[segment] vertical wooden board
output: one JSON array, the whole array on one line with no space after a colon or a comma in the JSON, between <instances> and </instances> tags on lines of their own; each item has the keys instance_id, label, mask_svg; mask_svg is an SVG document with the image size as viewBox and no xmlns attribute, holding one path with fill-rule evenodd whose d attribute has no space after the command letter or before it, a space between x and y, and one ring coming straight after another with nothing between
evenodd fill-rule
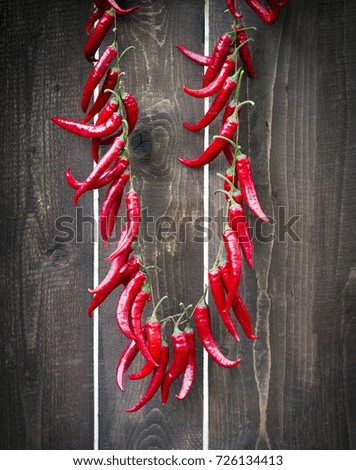
<instances>
[{"instance_id":1,"label":"vertical wooden board","mask_svg":"<svg viewBox=\"0 0 356 470\"><path fill-rule=\"evenodd\" d=\"M243 387L237 374L225 381L226 393L221 393L223 386L212 367L210 377L210 448L307 448L352 448L355 434L355 415L350 399L356 388L352 377L354 332L350 313L354 299L352 292L355 248L350 221L354 221L353 188L351 184L355 170L353 155L353 91L351 75L356 55L346 45L352 42L355 7L345 2L319 2L318 7L310 2L289 2L277 25L269 27L258 21L253 21L259 28L253 48L258 78L248 85L249 97L258 103L241 128L241 141L251 156L254 178L262 205L275 222L271 228L272 242L255 240L255 276L250 274L243 285L243 293L252 297L252 313L256 312L256 333L259 338L254 347L250 372L251 382ZM292 227L297 234L290 237L283 228L288 221L296 221ZM252 24L250 14L246 14L246 22ZM238 368L241 374L245 357ZM219 389L219 400L213 400Z\"/></svg>"},{"instance_id":2,"label":"vertical wooden board","mask_svg":"<svg viewBox=\"0 0 356 470\"><path fill-rule=\"evenodd\" d=\"M176 312L179 302L192 303L197 301L203 282L202 244L193 241L194 236L199 234L194 222L202 213L202 172L192 173L178 163L177 156L181 154L197 155L203 150L202 136L188 136L182 125L182 121L192 119L196 113L202 113L202 103L193 103L182 94L181 86L194 76L199 67L182 56L174 47L177 42L192 48L202 50L203 27L203 2L146 1L141 1L141 9L118 22L119 39L122 49L132 44L137 48L126 56L122 66L125 73L124 88L135 96L140 106L140 118L131 139L131 147L135 185L140 197L145 221L143 227L145 235L144 247L145 263L158 265L163 271L152 277L154 295L156 300L166 294L170 297L163 307L165 316ZM113 293L102 308L100 315L100 379L99 383L100 415L100 449L200 449L202 445L202 362L201 348L198 352L196 381L188 398L183 402L176 401L173 395L179 391L179 382L173 385L170 399L166 407L161 406L159 394L141 410L134 414L125 413L125 408L133 405L144 392L148 385L149 379L131 383L126 379L126 390L123 395L115 384L115 370L118 359L127 342L117 328L115 314L118 295ZM100 262L100 279L104 277L108 268L103 259L107 252L101 245ZM152 308L151 304L145 312L147 316ZM136 361L134 369L139 367L140 362Z\"/></svg>"},{"instance_id":3,"label":"vertical wooden board","mask_svg":"<svg viewBox=\"0 0 356 470\"><path fill-rule=\"evenodd\" d=\"M82 31L87 13L82 3L68 1L30 2L1 2L2 20L2 45L1 68L3 80L1 90L2 167L1 176L1 217L3 225L1 249L2 326L1 331L1 420L0 443L1 449L83 449L92 447L92 357L91 324L87 319L83 308L85 291L92 277L92 248L90 242L77 244L74 236L75 212L72 202L72 192L66 186L64 171L70 164L74 170L90 171L91 159L85 159L86 147L82 139L67 135L50 123L50 117L57 114L75 118L79 117L79 97L87 67L80 59L84 45ZM87 203L84 210L91 216L91 207ZM71 229L65 234L63 219Z\"/></svg>"},{"instance_id":4,"label":"vertical wooden board","mask_svg":"<svg viewBox=\"0 0 356 470\"><path fill-rule=\"evenodd\" d=\"M354 352L351 343L355 343L355 331L350 313L355 294L352 290L355 264L355 175L356 171L355 150L355 91L353 82L356 63L356 50L349 45L355 43L356 32L354 27L356 16L356 2L339 1L335 3L319 1L317 5L318 26L317 30L318 58L317 123L316 127L317 141L317 154L315 170L315 204L320 223L317 228L315 242L316 262L315 293L313 313L313 328L318 337L315 353L317 358L316 367L317 382L316 387L316 447L321 448L354 448L355 440L355 410L350 405L349 395L355 396L354 370L352 371Z\"/></svg>"}]
</instances>

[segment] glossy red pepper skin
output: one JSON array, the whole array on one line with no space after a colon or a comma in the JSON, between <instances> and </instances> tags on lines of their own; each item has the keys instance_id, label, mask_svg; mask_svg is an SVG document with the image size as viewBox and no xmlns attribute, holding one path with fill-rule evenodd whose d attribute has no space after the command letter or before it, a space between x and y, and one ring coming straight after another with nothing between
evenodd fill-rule
<instances>
[{"instance_id":1,"label":"glossy red pepper skin","mask_svg":"<svg viewBox=\"0 0 356 470\"><path fill-rule=\"evenodd\" d=\"M242 18L244 16L240 13L238 13L236 9L235 0L226 0L226 2L228 9L233 16L238 19Z\"/></svg>"},{"instance_id":2,"label":"glossy red pepper skin","mask_svg":"<svg viewBox=\"0 0 356 470\"><path fill-rule=\"evenodd\" d=\"M74 196L74 204L77 206L79 198L89 189L92 189L95 184L104 173L105 171L111 164L119 155L125 144L125 140L120 137L118 137L112 146L101 159L87 178L77 190Z\"/></svg>"},{"instance_id":3,"label":"glossy red pepper skin","mask_svg":"<svg viewBox=\"0 0 356 470\"><path fill-rule=\"evenodd\" d=\"M197 305L194 311L194 318L197 331L201 342L211 358L219 365L226 368L231 368L236 366L240 363L240 359L233 361L229 360L222 354L217 345L212 335L211 326L210 313L208 305L206 305L204 300L204 302Z\"/></svg>"},{"instance_id":4,"label":"glossy red pepper skin","mask_svg":"<svg viewBox=\"0 0 356 470\"><path fill-rule=\"evenodd\" d=\"M188 160L178 157L179 161L186 166L194 168L203 166L211 162L220 154L224 147L226 143L226 141L222 139L216 138L200 156L196 159L192 160ZM223 125L218 135L226 137L232 139L237 129L238 125L237 119L229 118Z\"/></svg>"},{"instance_id":5,"label":"glossy red pepper skin","mask_svg":"<svg viewBox=\"0 0 356 470\"><path fill-rule=\"evenodd\" d=\"M252 59L249 48L249 43L245 43L239 50L239 54L245 71L250 78L255 79L256 75L253 65ZM247 41L247 36L246 31L238 31L244 28L241 25L237 30L236 38L237 40L237 45L239 46Z\"/></svg>"},{"instance_id":6,"label":"glossy red pepper skin","mask_svg":"<svg viewBox=\"0 0 356 470\"><path fill-rule=\"evenodd\" d=\"M148 346L149 351L151 355L155 362L159 363L161 354L161 325L159 321L148 321L145 325L144 329ZM155 367L150 361L147 361L143 367L137 372L128 376L130 380L139 380L145 377L151 373Z\"/></svg>"},{"instance_id":7,"label":"glossy red pepper skin","mask_svg":"<svg viewBox=\"0 0 356 470\"><path fill-rule=\"evenodd\" d=\"M256 340L258 338L253 334L253 330L250 317L248 312L240 296L239 292L237 292L234 300L232 306L233 311L245 334L248 338L252 340ZM230 275L230 269L228 263L224 263L218 266L220 271L221 271L223 278L225 290L228 290Z\"/></svg>"},{"instance_id":8,"label":"glossy red pepper skin","mask_svg":"<svg viewBox=\"0 0 356 470\"><path fill-rule=\"evenodd\" d=\"M51 119L55 124L64 129L72 133L81 137L90 138L96 138L110 135L117 130L120 126L122 121L122 117L118 113L114 113L109 120L104 123L100 125L93 125L76 121L71 120L59 117L52 117Z\"/></svg>"},{"instance_id":9,"label":"glossy red pepper skin","mask_svg":"<svg viewBox=\"0 0 356 470\"><path fill-rule=\"evenodd\" d=\"M225 309L226 303L224 286L221 273L218 269L212 269L208 271L208 276L211 293L213 298L219 314L225 326L231 335L239 342L239 337L234 324L230 315L229 311Z\"/></svg>"},{"instance_id":10,"label":"glossy red pepper skin","mask_svg":"<svg viewBox=\"0 0 356 470\"><path fill-rule=\"evenodd\" d=\"M146 280L146 275L139 271L133 277L125 287L120 295L116 313L117 324L119 328L125 336L131 339L136 339L131 329L129 321L129 316L131 308L132 303L134 299L140 290L142 286Z\"/></svg>"},{"instance_id":11,"label":"glossy red pepper skin","mask_svg":"<svg viewBox=\"0 0 356 470\"><path fill-rule=\"evenodd\" d=\"M91 318L93 311L107 298L110 293L120 285L128 281L130 277L136 273L140 269L140 264L137 258L133 257L126 263L124 271L123 269L113 263L111 268L107 276L101 284L99 289L95 292L94 297L89 307L88 312L88 316Z\"/></svg>"},{"instance_id":12,"label":"glossy red pepper skin","mask_svg":"<svg viewBox=\"0 0 356 470\"><path fill-rule=\"evenodd\" d=\"M228 215L229 220L229 224L232 230L236 233L245 258L248 265L251 269L253 266L253 245L251 240L244 210L241 204L234 203L229 206Z\"/></svg>"},{"instance_id":13,"label":"glossy red pepper skin","mask_svg":"<svg viewBox=\"0 0 356 470\"><path fill-rule=\"evenodd\" d=\"M182 385L179 393L175 396L177 400L182 400L186 398L190 391L192 387L194 381L196 370L196 356L195 333L191 328L186 328L185 331L188 344L188 358L186 366L184 372L182 381Z\"/></svg>"},{"instance_id":14,"label":"glossy red pepper skin","mask_svg":"<svg viewBox=\"0 0 356 470\"><path fill-rule=\"evenodd\" d=\"M82 122L85 123L93 119L95 115L99 113L103 108L111 96L111 92L105 92L106 89L114 90L117 84L119 76L119 72L117 68L113 68L108 71L102 86L98 95L95 101L90 109L84 118ZM113 111L112 111L111 115L118 109L118 105L116 101L115 104L117 105L112 107ZM99 125L98 121L94 124ZM110 102L113 103L113 101Z\"/></svg>"},{"instance_id":15,"label":"glossy red pepper skin","mask_svg":"<svg viewBox=\"0 0 356 470\"><path fill-rule=\"evenodd\" d=\"M117 15L118 16L125 16L131 13L140 8L140 6L135 6L130 8L124 9L119 6L114 0L94 0L95 5L100 9L103 10L107 10L111 8L113 8Z\"/></svg>"},{"instance_id":16,"label":"glossy red pepper skin","mask_svg":"<svg viewBox=\"0 0 356 470\"><path fill-rule=\"evenodd\" d=\"M234 69L236 64L236 58L234 59L232 54L226 58L218 74L212 82L204 88L196 90L183 86L183 91L188 94L197 98L202 98L209 97L213 95L220 90Z\"/></svg>"},{"instance_id":17,"label":"glossy red pepper skin","mask_svg":"<svg viewBox=\"0 0 356 470\"><path fill-rule=\"evenodd\" d=\"M133 95L129 94L130 93L125 93L122 97L123 104L125 109L128 126L129 130L129 134L133 131L136 125L138 119L139 111L138 105L136 100Z\"/></svg>"},{"instance_id":18,"label":"glossy red pepper skin","mask_svg":"<svg viewBox=\"0 0 356 470\"><path fill-rule=\"evenodd\" d=\"M204 116L198 123L192 125L184 122L183 124L186 129L196 132L201 130L210 124L216 117L220 113L227 103L231 95L232 91L236 88L237 82L237 73L232 77L228 77L225 81L223 85L206 114Z\"/></svg>"},{"instance_id":19,"label":"glossy red pepper skin","mask_svg":"<svg viewBox=\"0 0 356 470\"><path fill-rule=\"evenodd\" d=\"M109 120L112 116L118 109L118 103L115 97L109 101L109 102L105 107L100 113L95 124L97 126L102 124ZM92 154L93 160L97 163L99 159L99 149L102 142L102 138L92 139ZM91 109L88 114L89 116ZM110 145L114 142L112 141ZM93 106L94 108L95 102Z\"/></svg>"},{"instance_id":20,"label":"glossy red pepper skin","mask_svg":"<svg viewBox=\"0 0 356 470\"><path fill-rule=\"evenodd\" d=\"M90 62L96 61L95 60L94 56L97 50L100 46L103 40L110 29L113 23L115 18L115 14L113 9L109 10L104 12L104 13L96 25L92 33L85 44L84 51L85 58Z\"/></svg>"},{"instance_id":21,"label":"glossy red pepper skin","mask_svg":"<svg viewBox=\"0 0 356 470\"><path fill-rule=\"evenodd\" d=\"M132 363L139 351L139 350L134 339L129 344L125 349L120 358L118 364L116 371L116 380L118 388L124 393L124 376L126 372Z\"/></svg>"},{"instance_id":22,"label":"glossy red pepper skin","mask_svg":"<svg viewBox=\"0 0 356 470\"><path fill-rule=\"evenodd\" d=\"M129 191L126 195L126 209L128 224L128 229L127 233L125 237L120 238L118 245L116 249L107 259L107 260L111 261L123 251L127 249L134 241L137 237L140 225L141 219L140 202L137 193L134 191Z\"/></svg>"},{"instance_id":23,"label":"glossy red pepper skin","mask_svg":"<svg viewBox=\"0 0 356 470\"><path fill-rule=\"evenodd\" d=\"M252 176L252 173L249 160L246 155L241 155L238 159L236 163L237 174L241 189L242 194L245 201L248 206L253 213L260 219L264 222L269 223L269 220L263 211L260 205L257 195Z\"/></svg>"},{"instance_id":24,"label":"glossy red pepper skin","mask_svg":"<svg viewBox=\"0 0 356 470\"><path fill-rule=\"evenodd\" d=\"M99 8L94 7L90 15L87 23L85 28L85 32L89 35L92 28L94 24L100 17L102 13Z\"/></svg>"},{"instance_id":25,"label":"glossy red pepper skin","mask_svg":"<svg viewBox=\"0 0 356 470\"><path fill-rule=\"evenodd\" d=\"M275 14L271 10L267 10L264 5L261 4L259 0L245 0L247 4L251 7L260 18L269 25L275 23L277 19Z\"/></svg>"},{"instance_id":26,"label":"glossy red pepper skin","mask_svg":"<svg viewBox=\"0 0 356 470\"><path fill-rule=\"evenodd\" d=\"M225 110L223 116L222 122L225 123L229 117L233 115L236 109L237 105L238 104L236 100L231 100L233 101L228 102L225 108ZM234 158L234 152L231 145L227 142L225 142L225 144L223 148L223 152L230 166L232 165ZM240 116L241 108L238 111L238 117ZM237 126L236 133L238 132L238 124ZM234 137L230 140L234 140L235 135Z\"/></svg>"},{"instance_id":27,"label":"glossy red pepper skin","mask_svg":"<svg viewBox=\"0 0 356 470\"><path fill-rule=\"evenodd\" d=\"M215 47L209 64L204 76L202 86L203 88L207 86L215 78L221 67L227 55L229 54L231 45L232 45L232 40L228 34L223 34L219 39Z\"/></svg>"},{"instance_id":28,"label":"glossy red pepper skin","mask_svg":"<svg viewBox=\"0 0 356 470\"><path fill-rule=\"evenodd\" d=\"M204 66L208 66L210 64L211 60L211 56L206 56L192 51L180 45L176 45L176 48L192 61Z\"/></svg>"},{"instance_id":29,"label":"glossy red pepper skin","mask_svg":"<svg viewBox=\"0 0 356 470\"><path fill-rule=\"evenodd\" d=\"M117 51L114 45L106 48L96 64L93 68L86 82L83 93L81 106L84 113L88 110L89 103L95 89L103 77L106 73L111 62L117 55Z\"/></svg>"},{"instance_id":30,"label":"glossy red pepper skin","mask_svg":"<svg viewBox=\"0 0 356 470\"><path fill-rule=\"evenodd\" d=\"M234 300L239 285L241 274L242 264L239 241L237 235L232 229L229 228L224 230L223 234L223 238L225 246L230 267L230 278L227 299L225 307L226 312L230 308Z\"/></svg>"},{"instance_id":31,"label":"glossy red pepper skin","mask_svg":"<svg viewBox=\"0 0 356 470\"><path fill-rule=\"evenodd\" d=\"M98 189L110 183L120 177L123 172L124 172L128 165L128 160L126 157L122 157L117 160L119 161L113 163L111 167L106 170L105 171L96 182L89 186L88 186L86 190ZM75 189L79 189L85 181L79 181L75 179L71 173L70 168L66 168L66 178L68 183L71 187Z\"/></svg>"},{"instance_id":32,"label":"glossy red pepper skin","mask_svg":"<svg viewBox=\"0 0 356 470\"><path fill-rule=\"evenodd\" d=\"M105 196L102 204L100 210L99 221L101 236L107 247L109 245L108 240L108 234L107 230L109 215L111 209L114 203L118 203L118 209L119 209L125 187L130 178L130 173L123 172L119 179L113 182L109 188Z\"/></svg>"},{"instance_id":33,"label":"glossy red pepper skin","mask_svg":"<svg viewBox=\"0 0 356 470\"><path fill-rule=\"evenodd\" d=\"M172 336L173 350L173 359L171 365L166 373L164 380L161 387L161 396L162 404L164 405L167 403L169 395L169 391L172 383L182 374L183 374L186 367L188 361L189 351L189 347L186 333L176 329Z\"/></svg>"},{"instance_id":34,"label":"glossy red pepper skin","mask_svg":"<svg viewBox=\"0 0 356 470\"><path fill-rule=\"evenodd\" d=\"M270 12L269 10L270 16L270 23L268 24L272 24L274 23L278 20L280 12L280 7L279 0L267 0L267 4L268 3L270 7Z\"/></svg>"},{"instance_id":35,"label":"glossy red pepper skin","mask_svg":"<svg viewBox=\"0 0 356 470\"><path fill-rule=\"evenodd\" d=\"M137 345L141 353L147 361L152 363L156 368L158 365L157 361L154 360L146 344L143 330L142 325L142 316L145 305L150 299L148 292L142 288L141 288L138 293L133 300L131 307L130 318L129 316L132 332L135 336Z\"/></svg>"},{"instance_id":36,"label":"glossy red pepper skin","mask_svg":"<svg viewBox=\"0 0 356 470\"><path fill-rule=\"evenodd\" d=\"M128 412L135 412L141 408L150 401L159 389L160 388L165 376L165 374L169 359L169 347L166 343L162 344L161 355L159 365L155 370L153 374L149 385L145 393L139 401L132 407L125 410Z\"/></svg>"}]
</instances>

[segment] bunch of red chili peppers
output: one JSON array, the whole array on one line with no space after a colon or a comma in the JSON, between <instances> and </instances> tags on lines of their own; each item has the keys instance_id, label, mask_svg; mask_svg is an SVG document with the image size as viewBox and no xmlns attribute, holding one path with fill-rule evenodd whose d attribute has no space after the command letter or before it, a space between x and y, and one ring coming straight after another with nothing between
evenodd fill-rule
<instances>
[{"instance_id":1,"label":"bunch of red chili peppers","mask_svg":"<svg viewBox=\"0 0 356 470\"><path fill-rule=\"evenodd\" d=\"M184 92L197 98L206 98L216 95L209 109L200 121L194 124L183 124L186 129L195 132L204 129L221 113L223 114L221 128L218 135L214 136L213 141L198 158L191 160L178 157L180 162L189 167L196 168L210 163L218 157L220 153L224 153L229 165L224 175L218 174L224 181L224 188L216 191L224 193L227 200L227 221L214 265L208 272L208 278L211 295L221 319L229 333L239 342L239 336L230 311L231 309L248 339L255 340L250 317L239 292L239 286L242 269L242 257L244 257L249 267L253 267L253 246L244 210L244 202L256 216L264 222L269 222L259 203L254 184L249 159L241 151L238 141L239 118L242 106L246 104L255 105L250 101L239 102L241 83L244 72L251 78L256 77L249 48L246 31L256 28L245 28L242 22L243 15L237 10L236 0L226 0L226 4L234 19L231 30L218 39L211 56L204 56L177 44L178 49L191 60L206 67L201 89L195 90L183 86ZM212 359L218 364L224 367L233 367L238 365L240 360L229 360L220 351L211 333L210 309L205 300L207 288L194 311L194 320L201 342ZM247 4L269 25L278 20L281 5L285 5L288 1L268 0L269 10L259 0L246 0ZM241 61L241 67L238 63L238 55Z\"/></svg>"},{"instance_id":2,"label":"bunch of red chili peppers","mask_svg":"<svg viewBox=\"0 0 356 470\"><path fill-rule=\"evenodd\" d=\"M148 389L142 397L128 412L137 411L151 399L160 388L162 404L167 404L171 384L182 376L181 388L176 398L180 400L186 397L193 384L195 372L195 334L188 324L188 308L183 308L183 312L158 321L156 313L165 296L157 303L149 319L143 324L143 313L146 305L153 296L148 271L152 266L145 267L143 260L143 250L139 235L141 216L139 197L134 189L128 144L128 137L135 127L138 117L138 106L134 96L123 91L121 61L128 48L119 54L116 28L117 18L133 13L139 6L123 9L113 0L96 1L85 29L89 36L84 49L85 58L94 65L83 90L81 108L85 115L81 122L57 117L51 118L54 123L73 134L90 139L92 157L96 165L84 181L76 180L68 167L66 174L68 184L75 189L74 202L77 206L80 197L88 191L108 186L100 209L99 222L101 237L107 246L115 227L126 185L130 185L125 197L127 223L123 227L115 249L107 259L111 263L108 273L98 286L87 290L94 296L87 312L90 317L95 309L121 284L123 289L119 297L116 314L117 324L122 333L130 340L119 361L116 374L117 386L124 392L124 376L137 354L141 353L145 361L141 369L129 375L130 380L140 380L151 374ZM172 320L175 325L171 338L173 345L173 358L169 367L169 346L163 339L168 320ZM115 34L114 42L96 59L96 54L111 28ZM94 90L101 85L97 98L93 99ZM101 157L100 150L109 147ZM184 332L179 328L185 323ZM132 255L136 248L139 254Z\"/></svg>"},{"instance_id":3,"label":"bunch of red chili peppers","mask_svg":"<svg viewBox=\"0 0 356 470\"><path fill-rule=\"evenodd\" d=\"M167 403L172 383L181 377L180 391L174 396L180 401L187 396L193 384L196 369L195 358L195 331L190 325L190 319L194 317L196 329L203 345L215 362L226 368L237 366L241 360L229 360L220 351L212 335L209 308L205 301L206 291L190 315L190 306L180 305L184 311L158 321L157 311L166 296L159 300L143 326L143 313L147 303L153 295L148 270L155 266L145 266L140 235L141 214L139 198L134 188L128 144L128 137L134 129L138 118L138 106L134 97L123 90L121 61L128 48L119 54L117 36L117 19L136 11L140 6L123 9L113 0L96 0L85 30L89 36L84 49L85 58L94 65L83 90L81 108L85 115L81 122L53 116L52 121L62 128L78 136L91 139L91 153L96 166L83 182L76 180L68 167L66 174L68 184L75 190L74 203L87 191L108 186L101 205L99 219L101 237L107 245L114 230L126 186L130 183L125 198L127 223L123 227L115 249L107 259L111 264L106 277L93 289L88 289L93 298L88 310L88 316L119 286L124 286L118 300L116 315L118 327L130 341L119 360L116 372L117 386L124 392L124 376L139 352L145 360L140 370L128 375L130 380L139 380L151 375L147 390L135 405L126 410L130 412L140 410L160 389L162 404ZM214 266L209 272L209 284L212 296L225 326L235 339L240 340L230 313L231 308L248 338L255 339L249 315L238 291L242 266L241 251L252 268L253 248L244 211L243 200L251 211L264 222L269 222L259 204L252 178L248 157L242 154L237 143L239 117L242 106L250 101L240 102L239 98L243 69L237 67L238 54L247 74L253 78L255 74L248 46L247 29L240 21L243 15L237 12L235 2L226 0L227 7L234 17L233 29L220 37L211 57L195 53L181 46L176 47L197 63L207 66L201 90L194 90L184 87L186 93L199 98L217 95L205 116L196 124L183 124L189 131L198 131L207 126L224 110L221 130L201 156L194 160L178 159L187 166L199 167L212 161L223 151L230 166L222 177L224 181L224 192L228 202L228 221ZM270 11L256 0L245 1L270 25L278 18L279 9L286 1L269 1ZM169 366L170 347L164 339L166 326L170 319L175 324L171 336L173 356ZM115 34L114 42L97 58L97 54L107 34L112 28ZM99 85L101 89L94 100L94 92ZM103 155L100 149L109 147ZM224 246L227 257L222 256ZM131 255L137 249L138 254Z\"/></svg>"}]
</instances>

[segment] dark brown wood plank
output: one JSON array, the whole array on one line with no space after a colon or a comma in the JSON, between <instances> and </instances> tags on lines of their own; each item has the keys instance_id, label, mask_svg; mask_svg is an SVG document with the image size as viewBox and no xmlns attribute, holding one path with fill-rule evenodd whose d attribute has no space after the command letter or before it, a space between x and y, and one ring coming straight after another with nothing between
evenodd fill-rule
<instances>
[{"instance_id":1,"label":"dark brown wood plank","mask_svg":"<svg viewBox=\"0 0 356 470\"><path fill-rule=\"evenodd\" d=\"M238 371L228 376L212 367L210 378L210 448L335 449L355 448L355 410L350 397L355 395L355 382L353 377L355 333L354 324L354 277L355 255L354 225L355 215L355 187L353 183L356 167L354 156L355 94L351 78L356 62L355 52L347 45L355 42L355 3L343 1L289 2L278 24L269 28L246 11L246 21L259 27L253 47L258 78L248 83L248 95L257 102L256 108L241 123L241 143L251 157L254 176L262 205L277 223L270 228L275 240L268 243L255 242L255 272L244 272L243 292L255 323L258 340L253 347L238 347L242 361ZM282 227L293 215L301 216L294 228L301 241L291 240ZM215 14L212 29L220 26Z\"/></svg>"},{"instance_id":2,"label":"dark brown wood plank","mask_svg":"<svg viewBox=\"0 0 356 470\"><path fill-rule=\"evenodd\" d=\"M182 121L191 119L196 112L202 112L202 103L192 105L181 91L181 85L200 68L185 58L174 47L177 42L189 47L202 49L203 28L203 11L199 2L141 1L141 10L118 23L122 48L134 44L137 48L124 59L123 68L127 74L124 81L127 91L132 92L140 104L141 113L137 128L131 138L133 170L137 177L136 184L143 206L154 222L148 225L147 232L154 239L144 244L146 264L156 264L162 268L162 273L152 277L155 299L167 294L170 300L164 304L164 315L176 313L179 302L192 303L197 301L203 283L202 254L202 244L191 241L196 231L192 223L184 223L184 217L188 215L193 220L202 214L202 173L198 172L193 175L179 164L177 155L187 153L192 156L202 150L202 140L200 136L191 136L183 129ZM118 330L115 320L115 310L118 296L113 294L103 307L100 316L100 449L198 449L202 447L202 370L201 347L198 356L198 370L195 384L190 396L183 403L175 400L174 395L178 390L178 383L172 386L171 397L166 407L161 406L159 396L135 414L127 414L124 409L137 401L148 386L148 380L128 384L124 395L117 389L115 381L115 369L120 355L127 343ZM164 232L165 226L163 216L174 233L171 241L167 241L168 234ZM101 279L106 274L107 266L103 260L101 267ZM99 257L102 261L106 253L103 249ZM187 240L182 239L185 227ZM147 316L152 307L147 308Z\"/></svg>"},{"instance_id":3,"label":"dark brown wood plank","mask_svg":"<svg viewBox=\"0 0 356 470\"><path fill-rule=\"evenodd\" d=\"M56 227L56 221L64 216L74 219L75 212L72 200L72 191L67 188L64 175L65 168L70 165L76 173L88 171L91 165L90 158L85 158L86 146L82 139L67 135L50 123L50 117L57 114L75 118L79 116L79 98L88 67L81 58L85 37L83 30L88 9L82 2L66 1L57 2L1 2L2 20L1 35L2 48L1 65L2 85L0 89L2 107L1 118L2 145L1 200L2 239L0 252L1 260L0 278L2 297L1 360L1 417L0 448L8 449L83 449L92 447L93 434L92 391L92 326L85 313L86 289L92 278L92 247L86 230L86 243L77 243L73 237L67 242L54 239L60 234ZM91 215L91 207L87 200L83 205L87 215Z\"/></svg>"}]
</instances>

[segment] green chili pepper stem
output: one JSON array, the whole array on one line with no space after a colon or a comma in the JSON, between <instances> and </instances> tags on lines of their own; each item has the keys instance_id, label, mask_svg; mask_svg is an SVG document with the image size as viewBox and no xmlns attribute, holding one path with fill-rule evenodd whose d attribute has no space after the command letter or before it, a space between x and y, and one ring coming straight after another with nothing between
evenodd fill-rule
<instances>
[{"instance_id":1,"label":"green chili pepper stem","mask_svg":"<svg viewBox=\"0 0 356 470\"><path fill-rule=\"evenodd\" d=\"M158 309L163 302L164 300L168 299L168 296L166 295L160 299L154 308L154 309L151 316L149 321L157 321L157 318L156 313Z\"/></svg>"},{"instance_id":2,"label":"green chili pepper stem","mask_svg":"<svg viewBox=\"0 0 356 470\"><path fill-rule=\"evenodd\" d=\"M239 80L236 88L235 97L236 102L238 102L239 96L240 96L242 81L244 74L244 70L241 70L240 77L239 75ZM237 114L238 108L237 106L233 114L234 116L236 112Z\"/></svg>"},{"instance_id":3,"label":"green chili pepper stem","mask_svg":"<svg viewBox=\"0 0 356 470\"><path fill-rule=\"evenodd\" d=\"M230 139L224 136L216 135L214 135L213 138L213 140L218 139L216 138L222 139L230 143L233 147L235 151L240 147L234 142Z\"/></svg>"},{"instance_id":4,"label":"green chili pepper stem","mask_svg":"<svg viewBox=\"0 0 356 470\"><path fill-rule=\"evenodd\" d=\"M255 102L251 100L246 100L238 104L237 108L236 108L237 110L245 105L250 104L251 106L255 106Z\"/></svg>"},{"instance_id":5,"label":"green chili pepper stem","mask_svg":"<svg viewBox=\"0 0 356 470\"><path fill-rule=\"evenodd\" d=\"M214 194L221 193L223 193L228 197L231 204L236 204L231 195L229 192L223 189L218 189L214 191Z\"/></svg>"},{"instance_id":6,"label":"green chili pepper stem","mask_svg":"<svg viewBox=\"0 0 356 470\"><path fill-rule=\"evenodd\" d=\"M220 242L216 258L213 265L213 269L217 269L219 262L219 258L220 260L222 250L224 245L223 240L220 240Z\"/></svg>"},{"instance_id":7,"label":"green chili pepper stem","mask_svg":"<svg viewBox=\"0 0 356 470\"><path fill-rule=\"evenodd\" d=\"M120 62L125 54L126 54L127 51L131 49L135 49L135 46L131 46L133 45L130 46L125 49L124 50L120 55L118 58L118 63L120 63Z\"/></svg>"},{"instance_id":8,"label":"green chili pepper stem","mask_svg":"<svg viewBox=\"0 0 356 470\"><path fill-rule=\"evenodd\" d=\"M182 317L186 314L185 310L179 317L176 323L175 324L174 330L173 331L172 336L176 335L182 332L179 327L179 326L181 323L180 321Z\"/></svg>"},{"instance_id":9,"label":"green chili pepper stem","mask_svg":"<svg viewBox=\"0 0 356 470\"><path fill-rule=\"evenodd\" d=\"M206 300L205 300L208 287L209 286L205 285L202 297L200 299L197 305L206 305Z\"/></svg>"},{"instance_id":10,"label":"green chili pepper stem","mask_svg":"<svg viewBox=\"0 0 356 470\"><path fill-rule=\"evenodd\" d=\"M233 181L231 181L226 177L220 173L216 173L217 176L225 180L230 186L231 190L232 190L236 189L232 182Z\"/></svg>"},{"instance_id":11,"label":"green chili pepper stem","mask_svg":"<svg viewBox=\"0 0 356 470\"><path fill-rule=\"evenodd\" d=\"M237 52L244 46L249 42L254 41L254 39L252 38L248 38L247 40L242 43L235 49L234 53L234 55L236 51Z\"/></svg>"}]
</instances>

